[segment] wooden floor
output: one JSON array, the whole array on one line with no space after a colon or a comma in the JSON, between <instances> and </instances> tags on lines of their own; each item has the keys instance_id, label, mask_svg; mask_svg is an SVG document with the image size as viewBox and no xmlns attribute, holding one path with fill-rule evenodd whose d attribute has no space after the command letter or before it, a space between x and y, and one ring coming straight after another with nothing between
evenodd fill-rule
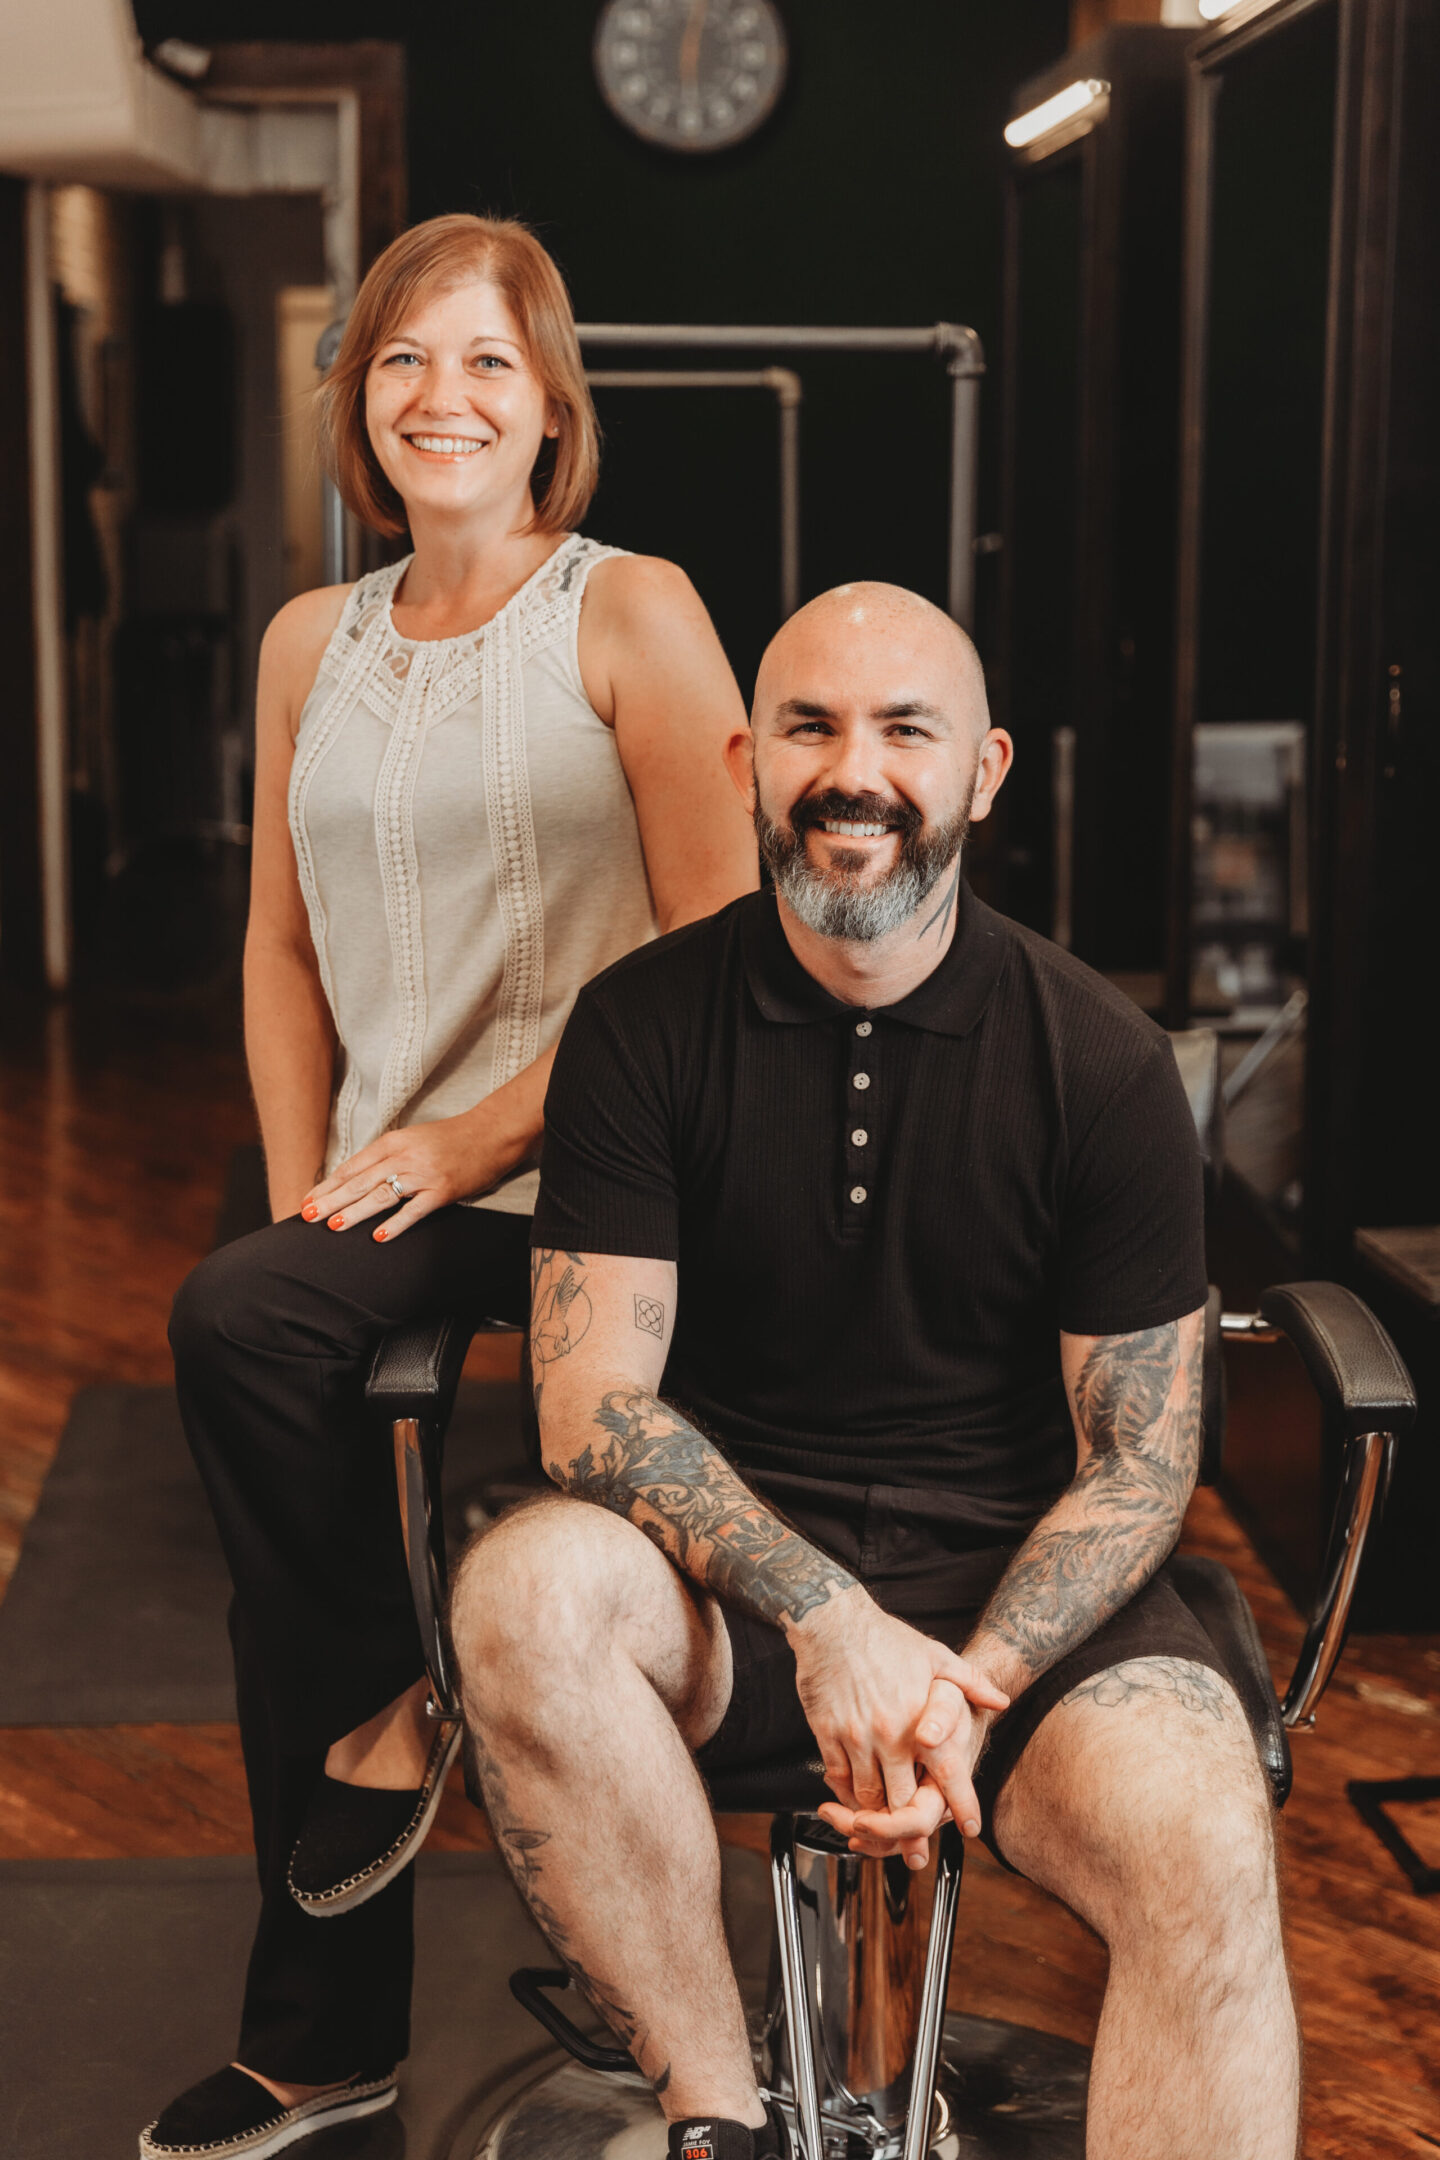
<instances>
[{"instance_id":1,"label":"wooden floor","mask_svg":"<svg viewBox=\"0 0 1440 2160\"><path fill-rule=\"evenodd\" d=\"M252 1130L240 1060L226 1013L88 1002L77 1014L9 1007L0 1074L0 1570L8 1577L75 1390L95 1382L163 1383L169 1375L164 1323L175 1284L208 1246L228 1151ZM1420 1901L1345 1802L1346 1778L1440 1773L1440 1638L1367 1637L1350 1646L1314 1734L1296 1740L1296 1791L1282 1823L1288 1931L1308 2050L1307 2160L1434 2154L1440 2147L1440 1900ZM231 1725L0 1730L0 1857L242 1853L250 1848L236 1731ZM1029 2023L1088 2042L1093 2036L1106 1972L1104 1948L1062 1908L979 1852L968 1862L951 2006ZM1197 1496L1186 1542L1231 1563L1255 1606L1277 1675L1285 1675L1300 1633L1296 1617L1214 1495ZM1236 1355L1232 1417L1273 1420L1285 1410L1250 1350ZM436 1846L483 1847L485 1824L452 1789L433 1837ZM1440 1811L1406 1826L1440 1864ZM726 1829L739 1842L760 1843L764 1824L740 1819ZM493 1371L514 1355L504 1340L484 1346Z\"/></svg>"}]
</instances>

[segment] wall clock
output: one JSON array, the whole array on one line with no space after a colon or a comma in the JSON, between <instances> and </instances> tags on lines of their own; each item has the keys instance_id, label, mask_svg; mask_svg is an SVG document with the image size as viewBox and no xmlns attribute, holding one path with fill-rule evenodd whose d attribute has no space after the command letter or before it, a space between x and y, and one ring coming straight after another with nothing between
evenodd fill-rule
<instances>
[{"instance_id":1,"label":"wall clock","mask_svg":"<svg viewBox=\"0 0 1440 2160\"><path fill-rule=\"evenodd\" d=\"M606 0L594 37L594 63L599 89L613 113L640 138L673 149L702 153L728 147L751 135L774 109L785 79L787 48L783 23L772 0Z\"/></svg>"}]
</instances>

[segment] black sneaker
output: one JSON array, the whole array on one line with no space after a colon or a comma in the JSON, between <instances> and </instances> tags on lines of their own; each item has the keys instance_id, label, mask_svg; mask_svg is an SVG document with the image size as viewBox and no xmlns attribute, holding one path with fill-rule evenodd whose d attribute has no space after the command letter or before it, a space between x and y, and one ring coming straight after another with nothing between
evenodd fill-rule
<instances>
[{"instance_id":1,"label":"black sneaker","mask_svg":"<svg viewBox=\"0 0 1440 2160\"><path fill-rule=\"evenodd\" d=\"M374 1896L415 1857L429 1830L442 1796L446 1777L461 1744L462 1725L446 1721L437 1729L421 1788L401 1791L359 1786L322 1776L291 1856L287 1880L292 1894L305 1913L319 1918L352 1910Z\"/></svg>"},{"instance_id":2,"label":"black sneaker","mask_svg":"<svg viewBox=\"0 0 1440 2160\"><path fill-rule=\"evenodd\" d=\"M774 2102L766 2100L767 2123L755 2129L731 2119L712 2117L683 2118L668 2127L668 2160L790 2160L791 2146L787 2124Z\"/></svg>"},{"instance_id":3,"label":"black sneaker","mask_svg":"<svg viewBox=\"0 0 1440 2160\"><path fill-rule=\"evenodd\" d=\"M395 2070L371 2079L359 2078L287 2109L254 2078L230 2065L180 2094L139 2136L139 2160L229 2160L229 2156L244 2156L244 2160L261 2160L325 2128L380 2112L394 2104L397 2090Z\"/></svg>"}]
</instances>

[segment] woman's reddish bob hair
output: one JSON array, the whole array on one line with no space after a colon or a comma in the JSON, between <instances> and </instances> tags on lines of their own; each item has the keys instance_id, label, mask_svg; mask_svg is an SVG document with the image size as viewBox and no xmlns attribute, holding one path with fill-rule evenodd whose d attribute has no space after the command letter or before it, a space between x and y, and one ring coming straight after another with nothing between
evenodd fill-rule
<instances>
[{"instance_id":1,"label":"woman's reddish bob hair","mask_svg":"<svg viewBox=\"0 0 1440 2160\"><path fill-rule=\"evenodd\" d=\"M367 527L393 537L407 531L404 504L376 460L366 425L365 382L374 356L425 300L474 279L487 278L501 291L514 317L531 366L549 401L559 432L530 530L563 531L579 526L598 481L599 430L585 375L569 296L556 264L532 232L519 221L455 213L428 220L403 233L379 256L366 275L349 316L338 352L320 388L321 430L329 467L345 506Z\"/></svg>"}]
</instances>

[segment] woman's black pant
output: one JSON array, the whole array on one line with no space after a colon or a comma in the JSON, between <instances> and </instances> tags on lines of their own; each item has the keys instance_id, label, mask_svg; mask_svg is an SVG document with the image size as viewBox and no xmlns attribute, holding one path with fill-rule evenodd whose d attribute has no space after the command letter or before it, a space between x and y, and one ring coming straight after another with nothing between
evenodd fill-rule
<instances>
[{"instance_id":1,"label":"woman's black pant","mask_svg":"<svg viewBox=\"0 0 1440 2160\"><path fill-rule=\"evenodd\" d=\"M182 1284L170 1323L181 1411L236 1587L231 1617L240 1723L262 1892L262 1913L250 1964L236 2060L277 2080L319 2084L388 2069L408 2053L412 1951L413 1869L354 1911L320 1920L304 1915L286 1888L289 1855L330 1744L377 1713L425 1670L403 1556L390 1435L364 1408L364 1379L376 1341L392 1325L458 1305L483 1316L522 1323L527 1309L529 1217L451 1206L419 1222L392 1246L375 1244L367 1224L339 1234L295 1216L216 1250Z\"/></svg>"}]
</instances>

